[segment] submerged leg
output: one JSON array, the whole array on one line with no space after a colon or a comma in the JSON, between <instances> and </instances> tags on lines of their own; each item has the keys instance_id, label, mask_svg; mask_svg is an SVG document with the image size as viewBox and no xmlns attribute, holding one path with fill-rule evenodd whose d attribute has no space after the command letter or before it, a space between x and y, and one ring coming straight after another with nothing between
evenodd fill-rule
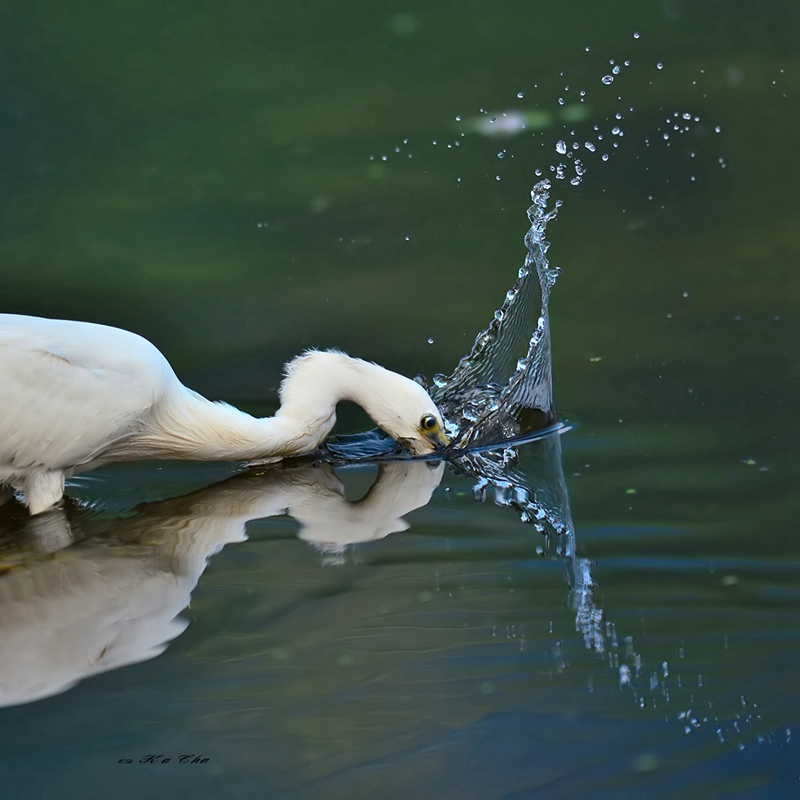
<instances>
[{"instance_id":1,"label":"submerged leg","mask_svg":"<svg viewBox=\"0 0 800 800\"><path fill-rule=\"evenodd\" d=\"M64 472L45 472L35 473L26 477L18 486L25 495L28 508L31 515L36 515L52 507L62 499L64 492Z\"/></svg>"},{"instance_id":2,"label":"submerged leg","mask_svg":"<svg viewBox=\"0 0 800 800\"><path fill-rule=\"evenodd\" d=\"M272 457L267 457L251 460L246 462L247 467L255 467L269 465L277 463L284 460L283 456L276 456Z\"/></svg>"},{"instance_id":3,"label":"submerged leg","mask_svg":"<svg viewBox=\"0 0 800 800\"><path fill-rule=\"evenodd\" d=\"M74 538L66 514L62 508L52 508L34 517L27 522L26 529L32 538L36 549L43 553L53 553L68 547L74 543Z\"/></svg>"}]
</instances>

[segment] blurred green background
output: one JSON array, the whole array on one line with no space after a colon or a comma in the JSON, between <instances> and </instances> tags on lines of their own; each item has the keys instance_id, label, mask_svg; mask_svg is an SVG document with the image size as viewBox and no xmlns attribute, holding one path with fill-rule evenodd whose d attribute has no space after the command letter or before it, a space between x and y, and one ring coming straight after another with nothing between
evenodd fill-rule
<instances>
[{"instance_id":1,"label":"blurred green background","mask_svg":"<svg viewBox=\"0 0 800 800\"><path fill-rule=\"evenodd\" d=\"M535 174L557 162L556 139L588 140L598 124L609 140L614 112L625 111L619 148L606 163L584 150L588 176L580 188L555 183L567 206L551 231L553 260L567 269L554 299L555 359L561 405L582 417L596 412L599 387L606 404L644 411L643 389L619 391L618 382L644 359L678 361L702 383L707 363L740 359L742 346L768 350L755 341L768 336L788 342L797 303L797 159L793 145L798 88L796 3L665 3L451 3L378 8L369 3L291 5L268 3L6 3L2 15L0 270L5 311L89 319L130 328L153 339L197 389L241 403L270 398L281 361L308 345L336 345L407 371L448 369L488 319L521 263L527 199ZM583 90L587 120L574 126L559 123L506 140L461 132L455 118L514 109L558 112L558 97L575 106ZM660 139L673 112L697 114L702 121L667 143ZM632 62L610 87L599 82L611 59ZM683 385L670 402L688 403ZM776 313L783 316L782 328L767 324ZM652 402L671 391L661 383ZM697 352L698 318L704 342Z\"/></svg>"}]
</instances>

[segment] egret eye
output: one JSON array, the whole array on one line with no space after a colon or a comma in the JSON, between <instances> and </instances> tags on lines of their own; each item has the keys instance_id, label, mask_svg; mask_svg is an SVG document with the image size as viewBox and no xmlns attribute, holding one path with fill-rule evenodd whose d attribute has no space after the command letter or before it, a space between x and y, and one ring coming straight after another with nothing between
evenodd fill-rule
<instances>
[{"instance_id":1,"label":"egret eye","mask_svg":"<svg viewBox=\"0 0 800 800\"><path fill-rule=\"evenodd\" d=\"M436 419L433 415L426 415L422 417L421 424L421 428L424 430L429 431L433 430L437 427L438 423Z\"/></svg>"}]
</instances>

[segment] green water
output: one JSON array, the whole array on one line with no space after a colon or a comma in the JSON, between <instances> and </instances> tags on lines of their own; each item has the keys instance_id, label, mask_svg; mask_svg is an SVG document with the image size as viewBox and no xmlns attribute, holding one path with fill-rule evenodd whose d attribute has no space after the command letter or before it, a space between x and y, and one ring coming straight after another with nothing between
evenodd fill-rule
<instances>
[{"instance_id":1,"label":"green water","mask_svg":"<svg viewBox=\"0 0 800 800\"><path fill-rule=\"evenodd\" d=\"M305 540L299 517L316 510L355 528L346 506L313 504L292 516L265 516L277 487L267 474L229 488L227 466L125 465L81 478L71 492L95 508L68 510L76 546L45 557L18 509L4 507L0 519L8 598L24 571L41 576L40 596L72 570L107 581L71 581L73 600L6 610L4 688L23 686L38 668L23 661L30 641L45 642L59 616L85 620L66 641L93 641L98 612L122 614L173 586L175 606L197 577L185 629L160 656L88 678L62 694L0 709L0 776L10 797L526 798L553 797L788 797L800 786L800 546L797 525L800 300L797 137L800 70L796 3L655 3L457 3L378 8L374 4L6 3L0 11L0 295L3 311L85 319L132 329L156 342L191 387L260 414L274 409L282 362L307 346L336 346L408 374L449 372L501 301L523 259L530 187L560 161L556 141L578 142L588 172L580 186L553 180L564 207L548 231L551 261L564 269L551 301L557 407L575 427L559 437L578 554L565 561L511 509L474 501L469 476L415 473L402 482L413 499L432 499L405 514L409 530L338 549ZM590 608L602 616L603 654L586 647L570 585L583 558L594 582ZM466 123L516 109L546 113L527 132L504 140L469 131ZM530 445L520 451L520 468L533 484L560 461ZM338 473L352 501L382 477L362 466ZM254 501L253 511L215 511L215 500L238 487ZM331 477L314 471L303 485L334 491ZM605 86L611 60L632 62ZM167 764L138 764L147 753L173 759ZM203 754L206 764L179 764L182 754ZM358 430L364 420L346 413L343 430ZM632 669L632 686L620 684L620 664ZM583 119L563 123L563 110L576 108Z\"/></svg>"}]
</instances>

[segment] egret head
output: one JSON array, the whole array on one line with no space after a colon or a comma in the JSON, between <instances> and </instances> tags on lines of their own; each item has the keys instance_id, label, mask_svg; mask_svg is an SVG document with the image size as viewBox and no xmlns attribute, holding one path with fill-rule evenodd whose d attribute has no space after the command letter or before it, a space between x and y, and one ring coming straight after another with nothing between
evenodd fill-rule
<instances>
[{"instance_id":1,"label":"egret head","mask_svg":"<svg viewBox=\"0 0 800 800\"><path fill-rule=\"evenodd\" d=\"M397 374L383 370L384 374L380 383L380 391L364 403L364 407L379 427L413 454L423 454L443 450L449 443L443 429L443 420L436 406L424 388L414 381Z\"/></svg>"},{"instance_id":2,"label":"egret head","mask_svg":"<svg viewBox=\"0 0 800 800\"><path fill-rule=\"evenodd\" d=\"M329 433L335 422L335 404L346 399L360 405L380 428L413 454L426 454L442 449L449 443L444 433L442 417L431 398L421 385L410 379L375 364L350 357L338 351L319 351L311 350L289 363L281 390L282 409L279 413L283 418L290 417L299 422L308 430L316 428L322 438Z\"/></svg>"}]
</instances>

